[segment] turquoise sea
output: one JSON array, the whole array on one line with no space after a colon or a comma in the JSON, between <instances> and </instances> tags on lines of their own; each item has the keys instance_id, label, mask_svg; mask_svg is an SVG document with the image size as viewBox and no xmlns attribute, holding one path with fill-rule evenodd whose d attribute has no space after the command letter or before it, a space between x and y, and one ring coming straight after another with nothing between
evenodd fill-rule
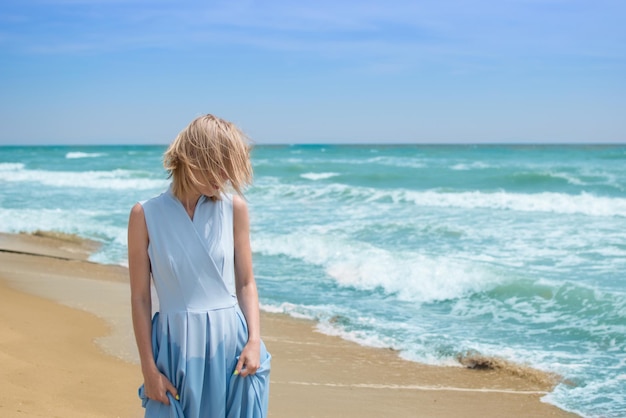
<instances>
[{"instance_id":1,"label":"turquoise sea","mask_svg":"<svg viewBox=\"0 0 626 418\"><path fill-rule=\"evenodd\" d=\"M626 146L535 146L531 145L431 146L315 146L257 146L254 151L255 185L248 190L255 269L263 309L316 320L320 331L372 346L394 348L406 359L433 364L454 364L456 355L472 350L559 374L567 380L542 400L587 417L626 417ZM55 230L91 238L103 244L93 261L126 264L126 225L131 205L163 191L169 185L161 165L162 146L69 147L0 147L0 232Z\"/></svg>"}]
</instances>

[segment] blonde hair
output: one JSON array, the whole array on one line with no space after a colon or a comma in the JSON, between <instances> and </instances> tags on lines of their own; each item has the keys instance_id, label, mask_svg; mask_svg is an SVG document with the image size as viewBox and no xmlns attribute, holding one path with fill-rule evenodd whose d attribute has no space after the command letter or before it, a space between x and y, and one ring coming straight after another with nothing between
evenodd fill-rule
<instances>
[{"instance_id":1,"label":"blonde hair","mask_svg":"<svg viewBox=\"0 0 626 418\"><path fill-rule=\"evenodd\" d=\"M183 195L197 191L196 186L214 184L219 185L219 192L211 198L219 199L224 190L225 184L229 183L237 194L242 195L244 187L252 183L252 168L250 160L250 143L248 137L232 123L219 118L211 114L207 114L192 121L185 129L181 131L165 152L164 157L164 166L172 180L173 194L180 199Z\"/></svg>"}]
</instances>

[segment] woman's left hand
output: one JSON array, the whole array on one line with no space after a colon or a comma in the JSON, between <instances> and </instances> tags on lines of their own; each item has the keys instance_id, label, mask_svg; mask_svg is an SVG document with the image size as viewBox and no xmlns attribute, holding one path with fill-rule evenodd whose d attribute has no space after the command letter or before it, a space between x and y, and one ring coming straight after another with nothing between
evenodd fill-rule
<instances>
[{"instance_id":1,"label":"woman's left hand","mask_svg":"<svg viewBox=\"0 0 626 418\"><path fill-rule=\"evenodd\" d=\"M255 374L260 366L260 341L248 341L242 351L238 362L236 366L234 374L239 375L243 377Z\"/></svg>"}]
</instances>

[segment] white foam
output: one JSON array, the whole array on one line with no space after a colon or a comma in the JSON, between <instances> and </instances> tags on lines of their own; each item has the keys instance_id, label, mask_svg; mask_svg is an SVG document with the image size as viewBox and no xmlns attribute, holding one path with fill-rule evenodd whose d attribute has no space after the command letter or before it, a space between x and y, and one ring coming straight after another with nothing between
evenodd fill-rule
<instances>
[{"instance_id":1,"label":"white foam","mask_svg":"<svg viewBox=\"0 0 626 418\"><path fill-rule=\"evenodd\" d=\"M419 168L423 168L427 165L423 159L415 157L402 157L380 156L362 159L348 158L340 158L329 156L322 156L318 157L310 155L305 158L297 158L293 157L280 159L280 162L291 164L322 164L326 165L330 164L349 165L369 165L373 164L392 167ZM271 159L262 159L260 158L253 161L254 165L271 165L275 166L277 163L275 158Z\"/></svg>"},{"instance_id":2,"label":"white foam","mask_svg":"<svg viewBox=\"0 0 626 418\"><path fill-rule=\"evenodd\" d=\"M617 216L626 217L626 198L598 196L589 193L571 194L550 192L536 193L518 193L502 191L489 192L477 191L461 191L455 192L432 189L420 191L404 189L381 189L346 185L337 183L312 186L280 183L276 184L260 182L251 192L260 192L269 198L282 199L286 196L300 200L321 199L329 203L355 201L372 202L389 200L395 203L412 203L420 207L442 207L468 209L490 209L526 212L537 212L565 214L578 214L607 217Z\"/></svg>"},{"instance_id":3,"label":"white foam","mask_svg":"<svg viewBox=\"0 0 626 418\"><path fill-rule=\"evenodd\" d=\"M369 164L373 163L382 165L395 167L416 168L424 168L426 165L422 160L414 157L400 157L382 156L361 160L353 160L352 159L353 163Z\"/></svg>"},{"instance_id":4,"label":"white foam","mask_svg":"<svg viewBox=\"0 0 626 418\"><path fill-rule=\"evenodd\" d=\"M107 155L104 153L95 153L75 152L68 152L65 156L66 159L70 159L89 158L95 158Z\"/></svg>"},{"instance_id":5,"label":"white foam","mask_svg":"<svg viewBox=\"0 0 626 418\"><path fill-rule=\"evenodd\" d=\"M396 344L394 340L375 333L369 332L362 330L356 330L348 331L341 327L325 322L318 322L316 326L317 331L326 335L337 336L348 341L354 342L360 345L378 348L390 348L397 349Z\"/></svg>"},{"instance_id":6,"label":"white foam","mask_svg":"<svg viewBox=\"0 0 626 418\"><path fill-rule=\"evenodd\" d=\"M22 163L0 163L0 171L13 171L20 170L24 169L25 165Z\"/></svg>"},{"instance_id":7,"label":"white foam","mask_svg":"<svg viewBox=\"0 0 626 418\"><path fill-rule=\"evenodd\" d=\"M474 162L469 164L465 163L458 163L450 167L450 169L457 171L465 171L477 169L483 169L490 168L491 166L483 162Z\"/></svg>"},{"instance_id":8,"label":"white foam","mask_svg":"<svg viewBox=\"0 0 626 418\"><path fill-rule=\"evenodd\" d=\"M163 189L168 185L167 180L163 179L146 178L144 173L127 170L118 169L109 171L84 171L80 172L62 171L36 170L27 170L22 167L16 167L12 170L0 170L0 181L11 182L37 183L48 186L55 187L72 188L107 189L123 190L124 189L140 190Z\"/></svg>"},{"instance_id":9,"label":"white foam","mask_svg":"<svg viewBox=\"0 0 626 418\"><path fill-rule=\"evenodd\" d=\"M111 215L111 211L97 211L71 208L65 209L8 209L0 208L0 231L9 233L28 232L33 232L37 230L56 231L73 234L101 242L103 244L99 251L89 257L91 261L109 264L117 264L126 265L126 259L126 224L110 225L96 220Z\"/></svg>"},{"instance_id":10,"label":"white foam","mask_svg":"<svg viewBox=\"0 0 626 418\"><path fill-rule=\"evenodd\" d=\"M559 178L565 180L569 183L574 185L583 186L589 184L572 175L568 173L560 172L548 172L546 174L554 178Z\"/></svg>"},{"instance_id":11,"label":"white foam","mask_svg":"<svg viewBox=\"0 0 626 418\"><path fill-rule=\"evenodd\" d=\"M626 405L626 382L618 378L612 377L606 378L587 382L583 385L579 386L572 386L565 384L560 384L550 393L543 400L550 403L583 416L594 417L623 417L622 413L614 408L617 405ZM588 413L593 410L593 414Z\"/></svg>"},{"instance_id":12,"label":"white foam","mask_svg":"<svg viewBox=\"0 0 626 418\"><path fill-rule=\"evenodd\" d=\"M457 260L443 256L427 256L416 252L402 251L394 252L361 242L349 241L336 236L308 235L303 232L277 236L259 234L253 238L253 247L255 251L268 255L286 255L324 268L327 274L340 285L365 290L381 288L387 293L396 294L399 299L416 302L430 302L458 298L471 293L490 288L500 281L497 274L481 263Z\"/></svg>"},{"instance_id":13,"label":"white foam","mask_svg":"<svg viewBox=\"0 0 626 418\"><path fill-rule=\"evenodd\" d=\"M626 217L626 199L596 196L586 193L575 195L560 193L547 192L532 194L511 193L502 191L490 193L474 191L453 193L434 191L417 192L413 191L400 191L391 195L397 201L412 201L421 206L448 207L465 208L469 209L480 208L521 211L526 212L547 212L567 214L583 214L593 216L619 216Z\"/></svg>"},{"instance_id":14,"label":"white foam","mask_svg":"<svg viewBox=\"0 0 626 418\"><path fill-rule=\"evenodd\" d=\"M266 304L260 304L260 309L266 312L273 313L277 313L286 314L295 318L302 319L315 320L316 316L310 312L313 310L309 307L308 307L287 302L284 302L278 305Z\"/></svg>"},{"instance_id":15,"label":"white foam","mask_svg":"<svg viewBox=\"0 0 626 418\"><path fill-rule=\"evenodd\" d=\"M311 172L309 173L305 173L300 175L300 177L311 180L320 180L327 179L341 175L338 173L331 172L323 173L315 173Z\"/></svg>"},{"instance_id":16,"label":"white foam","mask_svg":"<svg viewBox=\"0 0 626 418\"><path fill-rule=\"evenodd\" d=\"M39 229L44 230L54 230L69 233L75 233L79 230L81 230L89 223L93 222L93 218L99 215L105 215L105 213L80 209L41 209L15 208L17 209L2 208L0 211L0 231L9 232L18 232L22 231L29 232ZM97 223L93 225L97 228Z\"/></svg>"}]
</instances>

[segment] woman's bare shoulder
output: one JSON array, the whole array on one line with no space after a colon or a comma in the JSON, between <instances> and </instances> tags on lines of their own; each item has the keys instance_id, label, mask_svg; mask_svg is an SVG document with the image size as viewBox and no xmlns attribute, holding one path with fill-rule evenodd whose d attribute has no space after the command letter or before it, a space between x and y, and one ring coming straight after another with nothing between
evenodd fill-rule
<instances>
[{"instance_id":1,"label":"woman's bare shoulder","mask_svg":"<svg viewBox=\"0 0 626 418\"><path fill-rule=\"evenodd\" d=\"M247 204L245 200L240 196L236 194L232 196L233 208L234 212L239 212L243 211L247 212Z\"/></svg>"}]
</instances>

